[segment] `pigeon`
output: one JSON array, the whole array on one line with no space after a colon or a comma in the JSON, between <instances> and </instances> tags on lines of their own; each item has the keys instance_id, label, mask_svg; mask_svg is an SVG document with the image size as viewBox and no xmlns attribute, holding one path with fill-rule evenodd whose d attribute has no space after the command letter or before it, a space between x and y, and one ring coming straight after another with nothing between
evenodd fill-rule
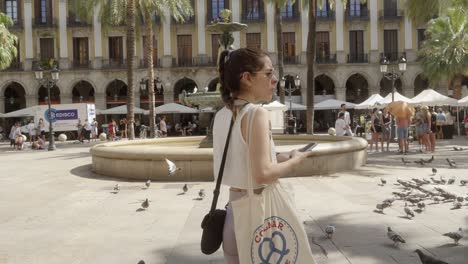
<instances>
[{"instance_id":1,"label":"pigeon","mask_svg":"<svg viewBox=\"0 0 468 264\"><path fill-rule=\"evenodd\" d=\"M425 210L426 205L425 204L424 202L419 202L417 205L420 210Z\"/></svg>"},{"instance_id":2,"label":"pigeon","mask_svg":"<svg viewBox=\"0 0 468 264\"><path fill-rule=\"evenodd\" d=\"M447 158L446 160L451 163L456 164L456 163L453 159Z\"/></svg>"},{"instance_id":3,"label":"pigeon","mask_svg":"<svg viewBox=\"0 0 468 264\"><path fill-rule=\"evenodd\" d=\"M432 171L433 175L437 174L437 169L436 168L432 168Z\"/></svg>"},{"instance_id":4,"label":"pigeon","mask_svg":"<svg viewBox=\"0 0 468 264\"><path fill-rule=\"evenodd\" d=\"M434 156L432 155L430 159L425 160L426 163L432 163L433 159L434 161Z\"/></svg>"},{"instance_id":5,"label":"pigeon","mask_svg":"<svg viewBox=\"0 0 468 264\"><path fill-rule=\"evenodd\" d=\"M452 162L447 158L448 159L446 159L448 163L451 168L456 168L457 167L456 163Z\"/></svg>"},{"instance_id":6,"label":"pigeon","mask_svg":"<svg viewBox=\"0 0 468 264\"><path fill-rule=\"evenodd\" d=\"M151 180L149 178L145 183L146 188L149 188L151 184Z\"/></svg>"},{"instance_id":7,"label":"pigeon","mask_svg":"<svg viewBox=\"0 0 468 264\"><path fill-rule=\"evenodd\" d=\"M402 157L401 159L404 165L406 165L412 162L406 160Z\"/></svg>"},{"instance_id":8,"label":"pigeon","mask_svg":"<svg viewBox=\"0 0 468 264\"><path fill-rule=\"evenodd\" d=\"M466 202L467 201L468 201L468 196L464 198Z\"/></svg>"},{"instance_id":9,"label":"pigeon","mask_svg":"<svg viewBox=\"0 0 468 264\"><path fill-rule=\"evenodd\" d=\"M204 88L204 93L207 93L209 90L209 88L207 87Z\"/></svg>"},{"instance_id":10,"label":"pigeon","mask_svg":"<svg viewBox=\"0 0 468 264\"><path fill-rule=\"evenodd\" d=\"M463 202L464 200L464 198L460 196L455 199L459 202Z\"/></svg>"},{"instance_id":11,"label":"pigeon","mask_svg":"<svg viewBox=\"0 0 468 264\"><path fill-rule=\"evenodd\" d=\"M468 182L464 180L460 180L460 185L465 186Z\"/></svg>"},{"instance_id":12,"label":"pigeon","mask_svg":"<svg viewBox=\"0 0 468 264\"><path fill-rule=\"evenodd\" d=\"M462 229L461 227L455 232L451 232L443 234L443 236L446 236L454 240L454 242L458 245L459 240L463 238L464 236L464 234Z\"/></svg>"},{"instance_id":13,"label":"pigeon","mask_svg":"<svg viewBox=\"0 0 468 264\"><path fill-rule=\"evenodd\" d=\"M327 234L327 238L331 239L334 233L336 228L335 227L334 225L328 225L325 229L325 233Z\"/></svg>"},{"instance_id":14,"label":"pigeon","mask_svg":"<svg viewBox=\"0 0 468 264\"><path fill-rule=\"evenodd\" d=\"M418 162L418 160L414 161L413 162L417 164L421 164L419 165L423 166L425 165L425 161L422 159L421 158Z\"/></svg>"},{"instance_id":15,"label":"pigeon","mask_svg":"<svg viewBox=\"0 0 468 264\"><path fill-rule=\"evenodd\" d=\"M429 184L432 183L428 180L424 178L422 180L425 184Z\"/></svg>"},{"instance_id":16,"label":"pigeon","mask_svg":"<svg viewBox=\"0 0 468 264\"><path fill-rule=\"evenodd\" d=\"M168 166L169 176L174 176L177 172L178 171L182 169L180 168L178 168L175 164L175 163L171 161L166 158L167 159L165 159Z\"/></svg>"},{"instance_id":17,"label":"pigeon","mask_svg":"<svg viewBox=\"0 0 468 264\"><path fill-rule=\"evenodd\" d=\"M444 178L446 177L440 176L440 179L441 183L445 185L447 182L448 181Z\"/></svg>"},{"instance_id":18,"label":"pigeon","mask_svg":"<svg viewBox=\"0 0 468 264\"><path fill-rule=\"evenodd\" d=\"M381 203L383 204L378 204L377 203L376 208L382 212L383 212L385 208L389 207L390 205L386 203Z\"/></svg>"},{"instance_id":19,"label":"pigeon","mask_svg":"<svg viewBox=\"0 0 468 264\"><path fill-rule=\"evenodd\" d=\"M416 249L415 251L418 255L420 259L422 264L448 264L448 263L441 260L435 259L434 257L426 255L419 249Z\"/></svg>"},{"instance_id":20,"label":"pigeon","mask_svg":"<svg viewBox=\"0 0 468 264\"><path fill-rule=\"evenodd\" d=\"M419 200L421 199L417 198L408 197L406 200L410 202L410 203L414 205L415 204L419 203L421 201Z\"/></svg>"},{"instance_id":21,"label":"pigeon","mask_svg":"<svg viewBox=\"0 0 468 264\"><path fill-rule=\"evenodd\" d=\"M381 184L384 185L388 182L385 180L386 179L380 178Z\"/></svg>"},{"instance_id":22,"label":"pigeon","mask_svg":"<svg viewBox=\"0 0 468 264\"><path fill-rule=\"evenodd\" d=\"M394 242L394 246L395 245L399 243L406 243L406 242L403 238L403 237L394 232L389 226L388 228L387 237Z\"/></svg>"},{"instance_id":23,"label":"pigeon","mask_svg":"<svg viewBox=\"0 0 468 264\"><path fill-rule=\"evenodd\" d=\"M435 203L439 203L440 202L440 198L436 196L434 198L433 196L433 200Z\"/></svg>"},{"instance_id":24,"label":"pigeon","mask_svg":"<svg viewBox=\"0 0 468 264\"><path fill-rule=\"evenodd\" d=\"M204 189L200 189L199 193L198 194L200 199L203 199L205 197L205 193Z\"/></svg>"},{"instance_id":25,"label":"pigeon","mask_svg":"<svg viewBox=\"0 0 468 264\"><path fill-rule=\"evenodd\" d=\"M196 94L198 90L199 89L195 86L193 90L192 94Z\"/></svg>"},{"instance_id":26,"label":"pigeon","mask_svg":"<svg viewBox=\"0 0 468 264\"><path fill-rule=\"evenodd\" d=\"M120 185L118 184L116 184L113 189L113 192L118 193L120 190Z\"/></svg>"},{"instance_id":27,"label":"pigeon","mask_svg":"<svg viewBox=\"0 0 468 264\"><path fill-rule=\"evenodd\" d=\"M454 205L453 209L460 209L462 207L462 203L458 202L455 202Z\"/></svg>"},{"instance_id":28,"label":"pigeon","mask_svg":"<svg viewBox=\"0 0 468 264\"><path fill-rule=\"evenodd\" d=\"M455 177L452 177L448 180L447 184L450 185L454 184L455 182Z\"/></svg>"},{"instance_id":29,"label":"pigeon","mask_svg":"<svg viewBox=\"0 0 468 264\"><path fill-rule=\"evenodd\" d=\"M188 187L187 184L185 184L182 189L184 193L184 194L188 191Z\"/></svg>"},{"instance_id":30,"label":"pigeon","mask_svg":"<svg viewBox=\"0 0 468 264\"><path fill-rule=\"evenodd\" d=\"M385 199L383 202L383 204L388 204L386 205L391 206L395 200L394 198L388 198L390 199Z\"/></svg>"},{"instance_id":31,"label":"pigeon","mask_svg":"<svg viewBox=\"0 0 468 264\"><path fill-rule=\"evenodd\" d=\"M405 211L407 217L409 218L410 215L411 217L411 218L415 216L413 211L408 207L404 207L404 211Z\"/></svg>"},{"instance_id":32,"label":"pigeon","mask_svg":"<svg viewBox=\"0 0 468 264\"><path fill-rule=\"evenodd\" d=\"M425 182L416 178L412 178L412 182L413 180L416 184L421 185L427 184Z\"/></svg>"},{"instance_id":33,"label":"pigeon","mask_svg":"<svg viewBox=\"0 0 468 264\"><path fill-rule=\"evenodd\" d=\"M438 180L437 181L434 177L430 177L430 179L434 182L432 183L438 184L442 184L442 181Z\"/></svg>"},{"instance_id":34,"label":"pigeon","mask_svg":"<svg viewBox=\"0 0 468 264\"><path fill-rule=\"evenodd\" d=\"M146 199L143 203L142 201L141 207L144 209L147 209L149 206L149 201L146 197Z\"/></svg>"},{"instance_id":35,"label":"pigeon","mask_svg":"<svg viewBox=\"0 0 468 264\"><path fill-rule=\"evenodd\" d=\"M453 147L454 151L462 151L465 150L461 147Z\"/></svg>"}]
</instances>

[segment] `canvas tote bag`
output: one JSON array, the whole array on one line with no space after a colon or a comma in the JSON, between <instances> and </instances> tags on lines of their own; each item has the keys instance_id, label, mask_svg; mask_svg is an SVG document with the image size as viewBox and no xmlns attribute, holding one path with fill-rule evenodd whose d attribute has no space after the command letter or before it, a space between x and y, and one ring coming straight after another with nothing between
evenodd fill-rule
<instances>
[{"instance_id":1,"label":"canvas tote bag","mask_svg":"<svg viewBox=\"0 0 468 264\"><path fill-rule=\"evenodd\" d=\"M253 178L249 168L248 176L248 184L247 195L240 199L231 202L234 218L234 226L240 263L245 264L295 264L315 264L308 241L307 235L291 204L291 199L278 181L266 187L261 194L254 194L253 189ZM247 142L249 144L253 117L257 108L255 108L249 112ZM248 160L250 169L250 157Z\"/></svg>"}]
</instances>

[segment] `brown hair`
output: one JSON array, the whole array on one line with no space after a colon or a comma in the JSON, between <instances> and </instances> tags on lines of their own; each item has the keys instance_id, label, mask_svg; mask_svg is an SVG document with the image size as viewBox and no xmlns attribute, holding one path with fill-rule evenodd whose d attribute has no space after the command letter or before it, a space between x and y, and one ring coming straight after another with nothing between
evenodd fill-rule
<instances>
[{"instance_id":1,"label":"brown hair","mask_svg":"<svg viewBox=\"0 0 468 264\"><path fill-rule=\"evenodd\" d=\"M219 77L221 88L220 88L222 100L228 108L232 109L233 103L240 91L240 81L242 73L247 72L253 73L253 72L261 70L264 64L262 59L269 56L265 52L254 50L247 48L242 48L235 50L225 50L220 54L219 63Z\"/></svg>"}]
</instances>

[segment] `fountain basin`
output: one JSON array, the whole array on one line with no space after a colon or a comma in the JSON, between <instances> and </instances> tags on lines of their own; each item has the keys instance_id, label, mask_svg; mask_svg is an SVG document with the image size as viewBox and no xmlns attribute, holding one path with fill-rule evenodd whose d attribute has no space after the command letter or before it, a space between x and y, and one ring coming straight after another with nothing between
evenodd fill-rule
<instances>
[{"instance_id":1,"label":"fountain basin","mask_svg":"<svg viewBox=\"0 0 468 264\"><path fill-rule=\"evenodd\" d=\"M210 181L214 180L212 165L212 148L198 148L198 144L203 140L203 136L167 138L150 139L104 143L92 147L90 151L92 155L92 169L98 174L121 178L162 181ZM293 172L289 177L320 175L328 175L336 172L352 170L365 164L367 159L367 143L363 138L317 135L275 135L274 139L277 151L287 151L304 146L310 142L319 142L318 146L314 149L312 155ZM165 158L174 161L178 167L183 169L174 176L169 176Z\"/></svg>"}]
</instances>

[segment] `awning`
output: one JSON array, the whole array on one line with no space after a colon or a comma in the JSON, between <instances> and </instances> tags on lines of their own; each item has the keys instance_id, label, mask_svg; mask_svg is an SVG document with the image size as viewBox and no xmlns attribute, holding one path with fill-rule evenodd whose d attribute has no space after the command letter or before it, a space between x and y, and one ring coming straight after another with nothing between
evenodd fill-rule
<instances>
[{"instance_id":1,"label":"awning","mask_svg":"<svg viewBox=\"0 0 468 264\"><path fill-rule=\"evenodd\" d=\"M5 118L16 117L30 117L35 115L36 113L40 108L39 106L31 106L33 107L26 108L11 112L3 114L4 119Z\"/></svg>"},{"instance_id":2,"label":"awning","mask_svg":"<svg viewBox=\"0 0 468 264\"><path fill-rule=\"evenodd\" d=\"M461 106L468 106L468 96L467 96L463 98L458 101L458 105Z\"/></svg>"},{"instance_id":3,"label":"awning","mask_svg":"<svg viewBox=\"0 0 468 264\"><path fill-rule=\"evenodd\" d=\"M432 89L426 89L419 94L413 98L412 98L410 103L416 105L446 105L455 106L459 105L457 100L441 94Z\"/></svg>"},{"instance_id":4,"label":"awning","mask_svg":"<svg viewBox=\"0 0 468 264\"><path fill-rule=\"evenodd\" d=\"M127 114L127 105L124 105L120 106L103 110L100 110L99 114L102 115L108 115L117 114L115 115L122 114ZM143 114L145 111L146 110L136 107L134 107L134 113L137 114Z\"/></svg>"},{"instance_id":5,"label":"awning","mask_svg":"<svg viewBox=\"0 0 468 264\"><path fill-rule=\"evenodd\" d=\"M355 108L356 104L338 100L334 99L329 99L319 103L314 106L314 110L322 110L337 109L341 109L341 105L344 104L346 105L346 108L353 109L351 108Z\"/></svg>"},{"instance_id":6,"label":"awning","mask_svg":"<svg viewBox=\"0 0 468 264\"><path fill-rule=\"evenodd\" d=\"M400 101L410 103L411 101L411 99L402 95L396 91L395 90L394 97L394 102ZM392 102L392 93L389 93L386 97L379 101L378 103L380 103L380 106L384 106L387 105Z\"/></svg>"},{"instance_id":7,"label":"awning","mask_svg":"<svg viewBox=\"0 0 468 264\"><path fill-rule=\"evenodd\" d=\"M268 104L263 105L264 108L268 110L282 110L284 111L288 109L288 107L286 105L282 104L278 101L274 101Z\"/></svg>"},{"instance_id":8,"label":"awning","mask_svg":"<svg viewBox=\"0 0 468 264\"><path fill-rule=\"evenodd\" d=\"M166 114L175 113L186 114L184 113L190 114L194 114L199 113L199 110L185 106L180 104L174 103L169 103L156 107L155 109L155 113L158 114ZM146 111L144 112L148 112L150 111Z\"/></svg>"},{"instance_id":9,"label":"awning","mask_svg":"<svg viewBox=\"0 0 468 264\"><path fill-rule=\"evenodd\" d=\"M355 109L372 109L370 108L378 107L380 103L378 102L384 99L383 97L378 94L373 94L367 99L363 102L355 106Z\"/></svg>"}]
</instances>

